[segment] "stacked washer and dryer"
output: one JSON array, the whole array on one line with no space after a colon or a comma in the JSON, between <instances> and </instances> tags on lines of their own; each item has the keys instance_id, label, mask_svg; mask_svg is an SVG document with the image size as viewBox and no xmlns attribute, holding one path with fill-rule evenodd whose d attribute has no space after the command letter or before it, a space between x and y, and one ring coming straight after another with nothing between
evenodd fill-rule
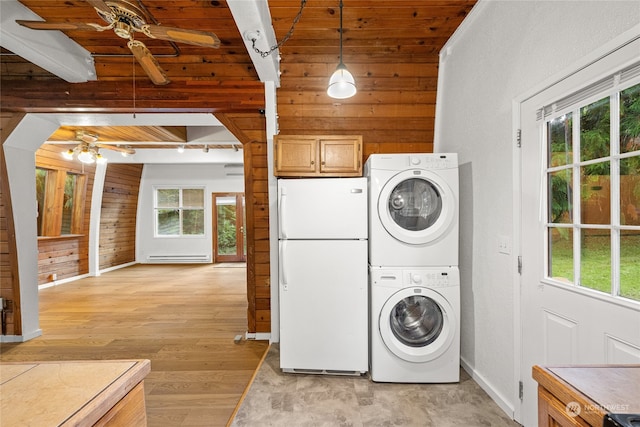
<instances>
[{"instance_id":1,"label":"stacked washer and dryer","mask_svg":"<svg viewBox=\"0 0 640 427\"><path fill-rule=\"evenodd\" d=\"M370 378L378 382L429 383L459 382L460 357L460 283L458 266L459 208L458 162L456 154L372 154L366 162L365 169L369 190L369 236L370 324Z\"/></svg>"}]
</instances>

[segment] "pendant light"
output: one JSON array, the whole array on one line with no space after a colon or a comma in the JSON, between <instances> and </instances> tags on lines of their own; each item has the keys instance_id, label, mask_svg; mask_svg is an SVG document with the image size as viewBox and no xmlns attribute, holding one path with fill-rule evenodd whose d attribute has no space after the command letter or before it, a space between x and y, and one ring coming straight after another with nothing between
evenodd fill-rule
<instances>
[{"instance_id":1,"label":"pendant light","mask_svg":"<svg viewBox=\"0 0 640 427\"><path fill-rule=\"evenodd\" d=\"M351 73L347 69L343 62L342 46L343 42L343 1L340 0L340 57L339 55L340 61L335 71L332 75L329 82L327 93L330 97L338 99L345 99L351 97L356 94L357 90L355 85L355 81Z\"/></svg>"}]
</instances>

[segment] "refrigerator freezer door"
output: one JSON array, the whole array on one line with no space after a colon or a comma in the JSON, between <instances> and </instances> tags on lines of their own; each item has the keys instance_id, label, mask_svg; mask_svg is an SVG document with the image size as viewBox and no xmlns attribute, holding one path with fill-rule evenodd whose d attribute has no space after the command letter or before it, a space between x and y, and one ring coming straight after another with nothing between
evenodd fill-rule
<instances>
[{"instance_id":1,"label":"refrigerator freezer door","mask_svg":"<svg viewBox=\"0 0 640 427\"><path fill-rule=\"evenodd\" d=\"M366 178L318 178L314 179L278 179L279 239L366 239L368 235L368 218L367 183Z\"/></svg>"},{"instance_id":2,"label":"refrigerator freezer door","mask_svg":"<svg viewBox=\"0 0 640 427\"><path fill-rule=\"evenodd\" d=\"M329 371L336 373L362 373L368 371L368 295L367 272L367 242L362 240L338 241L317 240L305 241L279 241L280 249L280 361L282 369L289 372L310 370Z\"/></svg>"}]
</instances>

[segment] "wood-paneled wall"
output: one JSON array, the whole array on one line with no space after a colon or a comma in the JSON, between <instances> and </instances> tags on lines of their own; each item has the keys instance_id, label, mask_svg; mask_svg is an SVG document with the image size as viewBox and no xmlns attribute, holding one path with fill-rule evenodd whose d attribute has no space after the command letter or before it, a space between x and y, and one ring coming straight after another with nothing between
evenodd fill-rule
<instances>
[{"instance_id":1,"label":"wood-paneled wall","mask_svg":"<svg viewBox=\"0 0 640 427\"><path fill-rule=\"evenodd\" d=\"M99 268L104 269L128 263L135 262L136 220L139 190L143 164L108 164L106 172L102 200L100 223L99 252Z\"/></svg>"},{"instance_id":2,"label":"wood-paneled wall","mask_svg":"<svg viewBox=\"0 0 640 427\"><path fill-rule=\"evenodd\" d=\"M12 113L2 112L0 116L0 235L0 295L6 302L11 301L9 309L5 315L5 332L9 335L18 335L22 333L21 321L20 280L18 272L18 264L11 198L4 152L2 145L18 123L25 115L21 113Z\"/></svg>"},{"instance_id":3,"label":"wood-paneled wall","mask_svg":"<svg viewBox=\"0 0 640 427\"><path fill-rule=\"evenodd\" d=\"M53 274L55 274L57 281L89 273L88 245L89 241L89 232L91 201L95 170L95 165L87 165L75 160L65 160L60 153L66 149L60 145L45 145L36 151L36 166L48 169L56 169L81 174L86 174L87 180L81 232L77 235L56 237L38 237L38 285L52 281Z\"/></svg>"}]
</instances>

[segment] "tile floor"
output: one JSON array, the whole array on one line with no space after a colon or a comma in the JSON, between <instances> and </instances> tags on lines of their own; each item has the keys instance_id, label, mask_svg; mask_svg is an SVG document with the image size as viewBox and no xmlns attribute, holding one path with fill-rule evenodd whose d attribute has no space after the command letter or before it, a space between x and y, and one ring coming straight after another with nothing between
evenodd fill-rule
<instances>
[{"instance_id":1,"label":"tile floor","mask_svg":"<svg viewBox=\"0 0 640 427\"><path fill-rule=\"evenodd\" d=\"M332 426L431 426L435 427L484 426L518 426L517 422L512 421L469 376L465 371L461 370L461 382L456 384L397 384L375 383L364 377L356 377L292 374L283 374L279 367L279 346L274 343L271 347L233 421L231 426Z\"/></svg>"}]
</instances>

